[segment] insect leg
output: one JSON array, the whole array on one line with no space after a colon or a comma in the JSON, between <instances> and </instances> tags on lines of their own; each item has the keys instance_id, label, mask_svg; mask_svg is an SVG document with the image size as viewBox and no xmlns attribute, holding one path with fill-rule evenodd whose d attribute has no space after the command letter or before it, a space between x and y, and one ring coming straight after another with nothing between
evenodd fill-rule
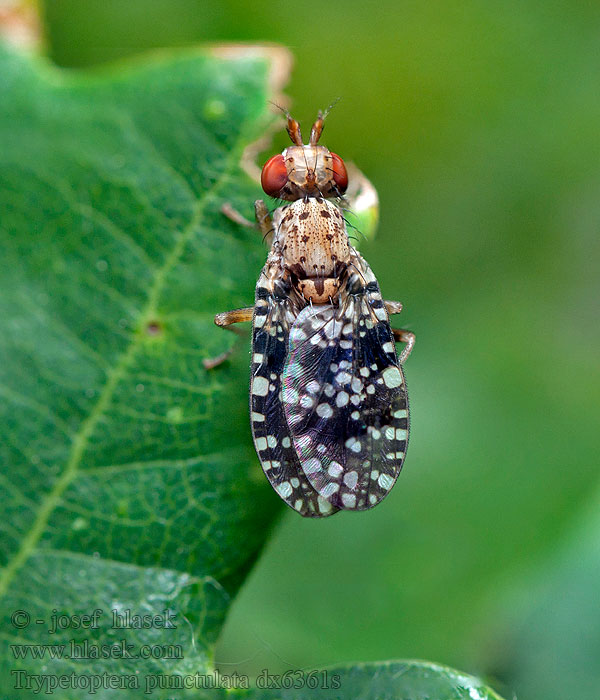
<instances>
[{"instance_id":1,"label":"insect leg","mask_svg":"<svg viewBox=\"0 0 600 700\"><path fill-rule=\"evenodd\" d=\"M400 354L399 361L402 365L410 354L414 346L416 338L414 333L401 329L392 329L393 334L396 341L406 343L405 347Z\"/></svg>"},{"instance_id":2,"label":"insect leg","mask_svg":"<svg viewBox=\"0 0 600 700\"><path fill-rule=\"evenodd\" d=\"M385 307L389 315L399 314L402 310L403 306L401 302L391 301L384 301Z\"/></svg>"},{"instance_id":3,"label":"insect leg","mask_svg":"<svg viewBox=\"0 0 600 700\"><path fill-rule=\"evenodd\" d=\"M238 332L237 329L228 327L233 324L246 321L251 321L253 316L254 307L246 307L246 308L231 310L233 311L223 312L216 315L214 321L216 325L231 331ZM208 370L215 368L224 362L234 351L234 346L223 353L213 358L208 358L203 360L204 367Z\"/></svg>"},{"instance_id":4,"label":"insect leg","mask_svg":"<svg viewBox=\"0 0 600 700\"><path fill-rule=\"evenodd\" d=\"M249 228L257 228L256 224L246 218L235 209L227 202L221 206L221 212L228 218L235 223L242 226Z\"/></svg>"},{"instance_id":5,"label":"insect leg","mask_svg":"<svg viewBox=\"0 0 600 700\"><path fill-rule=\"evenodd\" d=\"M233 353L234 348L233 347L228 350L214 357L203 359L202 363L205 369L210 370L220 365L227 360L229 356Z\"/></svg>"},{"instance_id":6,"label":"insect leg","mask_svg":"<svg viewBox=\"0 0 600 700\"><path fill-rule=\"evenodd\" d=\"M410 354L414 346L416 339L414 333L406 330L398 329L392 329L396 342L402 342L406 343L406 347L402 351L399 358L400 363L404 363ZM389 315L399 314L402 310L402 303L394 301L384 301L385 307Z\"/></svg>"},{"instance_id":7,"label":"insect leg","mask_svg":"<svg viewBox=\"0 0 600 700\"><path fill-rule=\"evenodd\" d=\"M246 227L260 230L266 243L270 246L272 241L274 231L271 216L263 200L255 200L255 212L256 222L252 222L246 218L235 209L228 203L223 204L220 211L228 218L236 224Z\"/></svg>"},{"instance_id":8,"label":"insect leg","mask_svg":"<svg viewBox=\"0 0 600 700\"><path fill-rule=\"evenodd\" d=\"M274 231L274 229L271 216L263 200L256 200L254 205L256 221L266 243L271 247Z\"/></svg>"},{"instance_id":9,"label":"insect leg","mask_svg":"<svg viewBox=\"0 0 600 700\"><path fill-rule=\"evenodd\" d=\"M246 307L244 308L236 309L229 311L220 313L216 315L214 321L217 326L224 327L241 322L251 321L253 317L254 307Z\"/></svg>"}]
</instances>

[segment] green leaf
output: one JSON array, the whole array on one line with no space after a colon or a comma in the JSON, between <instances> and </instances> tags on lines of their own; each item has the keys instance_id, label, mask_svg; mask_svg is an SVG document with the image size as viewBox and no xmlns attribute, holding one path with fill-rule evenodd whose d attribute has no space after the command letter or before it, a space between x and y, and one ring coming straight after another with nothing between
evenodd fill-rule
<instances>
[{"instance_id":1,"label":"green leaf","mask_svg":"<svg viewBox=\"0 0 600 700\"><path fill-rule=\"evenodd\" d=\"M255 281L266 254L259 235L227 220L219 211L226 200L250 217L258 186L239 167L244 148L263 134L271 119L268 112L272 61L267 52L256 50L172 54L110 72L80 75L59 71L45 63L3 50L0 54L0 229L3 263L0 267L0 464L0 538L1 690L10 696L14 693L10 668L57 674L76 672L139 674L209 670L212 648L230 601L264 541L280 503L260 472L249 438L247 410L247 338L241 341L213 325L214 312L251 303ZM124 638L133 645L162 643L182 646L182 659L74 661L15 659L10 644L68 644L69 640L110 643ZM175 629L113 630L112 610L142 615L175 615ZM52 614L85 615L101 609L97 629L68 629L51 635ZM231 361L210 372L201 363L238 343ZM10 622L12 612L24 610L31 620L22 630Z\"/></svg>"},{"instance_id":2,"label":"green leaf","mask_svg":"<svg viewBox=\"0 0 600 700\"><path fill-rule=\"evenodd\" d=\"M268 700L277 698L283 700L396 700L502 700L499 696L478 679L443 666L420 661L391 661L386 663L372 663L312 672L302 680L297 672L290 672L279 677L278 682L282 687L292 686L291 690L255 692L249 694L249 700ZM258 677L267 680L267 676Z\"/></svg>"}]
</instances>

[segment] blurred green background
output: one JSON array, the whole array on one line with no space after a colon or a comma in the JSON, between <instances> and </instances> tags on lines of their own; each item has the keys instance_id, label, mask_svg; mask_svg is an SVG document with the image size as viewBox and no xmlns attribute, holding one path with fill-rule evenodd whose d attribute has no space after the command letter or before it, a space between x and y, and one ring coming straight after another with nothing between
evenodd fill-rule
<instances>
[{"instance_id":1,"label":"blurred green background","mask_svg":"<svg viewBox=\"0 0 600 700\"><path fill-rule=\"evenodd\" d=\"M347 159L355 161L379 189L382 224L376 240L363 247L386 297L404 302L402 325L417 332L417 346L406 367L414 425L405 469L392 495L375 511L310 523L288 511L235 604L217 653L216 663L226 672L312 668L339 662L421 657L490 675L504 694L526 700L600 697L600 524L597 517L598 491L600 374L598 364L600 188L600 5L576 0L427 2L259 3L210 0L48 0L44 5L48 52L60 66L93 65L155 48L223 41L268 41L288 45L297 61L288 90L294 115L308 125L317 110L342 97L328 119L323 142Z\"/></svg>"}]
</instances>

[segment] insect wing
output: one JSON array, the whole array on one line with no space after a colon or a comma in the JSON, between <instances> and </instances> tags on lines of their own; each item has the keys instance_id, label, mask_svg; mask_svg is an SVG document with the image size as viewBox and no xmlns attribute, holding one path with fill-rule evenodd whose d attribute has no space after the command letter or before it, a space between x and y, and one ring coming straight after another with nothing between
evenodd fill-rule
<instances>
[{"instance_id":1,"label":"insect wing","mask_svg":"<svg viewBox=\"0 0 600 700\"><path fill-rule=\"evenodd\" d=\"M363 295L348 296L338 310L332 306L306 307L297 317L290 331L290 346L283 372L283 404L286 418L302 468L312 486L337 508L361 510L375 506L389 493L402 467L408 438L408 405L403 373L398 363L393 337L377 284L370 282Z\"/></svg>"},{"instance_id":2,"label":"insect wing","mask_svg":"<svg viewBox=\"0 0 600 700\"><path fill-rule=\"evenodd\" d=\"M338 510L331 503L316 492L301 469L286 422L281 402L281 376L287 353L290 319L290 312L285 301L274 299L265 286L268 282L261 277L258 285L253 327L253 351L251 369L250 406L252 431L255 445L264 473L279 496L291 507L305 517L324 517L334 513Z\"/></svg>"}]
</instances>

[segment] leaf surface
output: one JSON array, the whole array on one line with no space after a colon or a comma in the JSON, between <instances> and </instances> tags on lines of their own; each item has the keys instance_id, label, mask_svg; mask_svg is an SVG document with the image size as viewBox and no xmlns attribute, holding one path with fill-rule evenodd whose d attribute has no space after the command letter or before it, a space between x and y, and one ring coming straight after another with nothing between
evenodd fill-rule
<instances>
[{"instance_id":1,"label":"leaf surface","mask_svg":"<svg viewBox=\"0 0 600 700\"><path fill-rule=\"evenodd\" d=\"M214 312L250 303L265 252L258 234L230 222L219 211L225 200L249 214L258 187L239 167L243 150L267 128L271 60L257 51L175 54L92 76L57 71L45 63L5 51L0 54L0 233L3 263L0 267L0 484L0 607L2 618L2 689L10 693L15 683L9 672L16 664L11 644L111 643L124 638L133 645L164 643L181 646L181 659L19 660L17 668L56 674L75 672L139 674L209 670L212 648L230 600L261 546L280 505L261 476L248 436L246 339L240 341L231 361L212 371L205 370L201 361L229 349L237 337L213 326ZM176 616L176 627L122 631L113 627L112 612ZM101 609L95 630L68 628L51 635L53 614L84 615ZM31 622L20 629L9 621L14 610L25 610Z\"/></svg>"}]
</instances>

